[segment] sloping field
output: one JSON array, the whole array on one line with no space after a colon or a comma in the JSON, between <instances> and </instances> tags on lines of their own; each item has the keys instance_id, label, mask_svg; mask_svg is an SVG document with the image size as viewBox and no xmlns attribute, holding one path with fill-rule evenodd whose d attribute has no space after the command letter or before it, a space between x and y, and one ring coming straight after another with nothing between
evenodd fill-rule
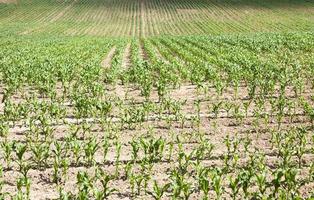
<instances>
[{"instance_id":1,"label":"sloping field","mask_svg":"<svg viewBox=\"0 0 314 200\"><path fill-rule=\"evenodd\" d=\"M81 35L108 36L118 37L121 36L139 36L141 37L163 35L183 35L233 33L254 32L302 31L311 31L314 27L314 1L280 0L281 1L262 0L238 0L234 1L224 0L129 0L80 0L58 1L20 0L18 6L6 5L0 5L0 21L1 29L6 31L10 30L15 33L24 34L31 34L46 33L50 34Z\"/></svg>"}]
</instances>

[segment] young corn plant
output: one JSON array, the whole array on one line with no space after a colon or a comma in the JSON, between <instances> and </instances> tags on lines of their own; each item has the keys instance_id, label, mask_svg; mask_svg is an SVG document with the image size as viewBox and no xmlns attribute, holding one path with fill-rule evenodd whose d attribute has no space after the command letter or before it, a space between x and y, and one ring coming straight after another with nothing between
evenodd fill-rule
<instances>
[{"instance_id":1,"label":"young corn plant","mask_svg":"<svg viewBox=\"0 0 314 200\"><path fill-rule=\"evenodd\" d=\"M85 172L78 172L77 177L77 181L78 191L79 191L77 195L77 199L81 200L88 199L90 198L92 191L93 181L91 177Z\"/></svg>"},{"instance_id":2,"label":"young corn plant","mask_svg":"<svg viewBox=\"0 0 314 200\"><path fill-rule=\"evenodd\" d=\"M95 165L96 163L95 158L95 154L100 147L99 146L99 142L97 142L96 138L90 138L85 145L84 149L85 153L85 156L87 165L92 166L90 165Z\"/></svg>"},{"instance_id":3,"label":"young corn plant","mask_svg":"<svg viewBox=\"0 0 314 200\"><path fill-rule=\"evenodd\" d=\"M144 160L146 160L149 162L156 162L161 160L163 155L165 144L165 140L161 138L155 140L152 138L151 137L148 141L142 138L140 140L141 149L142 148L144 152Z\"/></svg>"},{"instance_id":4,"label":"young corn plant","mask_svg":"<svg viewBox=\"0 0 314 200\"><path fill-rule=\"evenodd\" d=\"M105 137L103 142L102 145L103 154L103 158L104 164L106 162L107 158L106 159L109 150L110 144L109 143L109 139L106 137Z\"/></svg>"},{"instance_id":5,"label":"young corn plant","mask_svg":"<svg viewBox=\"0 0 314 200\"><path fill-rule=\"evenodd\" d=\"M247 118L248 117L248 113L251 102L252 101L246 101L248 102L243 102L243 105L245 113L245 117Z\"/></svg>"},{"instance_id":6,"label":"young corn plant","mask_svg":"<svg viewBox=\"0 0 314 200\"><path fill-rule=\"evenodd\" d=\"M170 183L166 183L162 185L158 185L157 181L155 180L154 179L153 191L148 191L148 194L152 196L154 199L155 200L161 200L164 195L164 194L168 189L170 187Z\"/></svg>"},{"instance_id":7,"label":"young corn plant","mask_svg":"<svg viewBox=\"0 0 314 200\"><path fill-rule=\"evenodd\" d=\"M266 170L261 171L260 173L256 173L255 176L258 188L259 191L255 193L258 193L255 195L253 195L257 197L255 198L265 199L266 197L266 191L268 187L267 186L267 174Z\"/></svg>"},{"instance_id":8,"label":"young corn plant","mask_svg":"<svg viewBox=\"0 0 314 200\"><path fill-rule=\"evenodd\" d=\"M133 167L133 161L128 161L124 168L124 173L123 180L127 180L128 176L131 174Z\"/></svg>"},{"instance_id":9,"label":"young corn plant","mask_svg":"<svg viewBox=\"0 0 314 200\"><path fill-rule=\"evenodd\" d=\"M230 164L231 166L232 164L231 169L233 165L234 168L236 164L237 164L238 158L237 152L239 147L240 141L235 136L232 140L229 135L227 135L224 141L225 144L227 148L227 154L224 155L224 163L225 163L224 167L224 171L229 171L230 169Z\"/></svg>"},{"instance_id":10,"label":"young corn plant","mask_svg":"<svg viewBox=\"0 0 314 200\"><path fill-rule=\"evenodd\" d=\"M223 194L224 189L222 185L222 179L223 181L222 173L219 169L215 169L210 172L211 181L212 179L211 185L214 190L216 195L216 199L221 199L221 195Z\"/></svg>"},{"instance_id":11,"label":"young corn plant","mask_svg":"<svg viewBox=\"0 0 314 200\"><path fill-rule=\"evenodd\" d=\"M114 143L116 151L115 166L115 175L113 176L118 177L119 175L119 168L120 164L121 148L122 146L120 142L118 141L117 141Z\"/></svg>"},{"instance_id":12,"label":"young corn plant","mask_svg":"<svg viewBox=\"0 0 314 200\"><path fill-rule=\"evenodd\" d=\"M179 143L178 145L179 149L178 156L178 171L182 174L186 174L188 171L188 167L190 166L193 156L194 158L195 152L196 151L192 151L192 152L188 154L184 152L183 148L182 143Z\"/></svg>"},{"instance_id":13,"label":"young corn plant","mask_svg":"<svg viewBox=\"0 0 314 200\"><path fill-rule=\"evenodd\" d=\"M212 107L212 111L214 114L214 116L217 120L219 112L219 111L222 105L223 105L223 101L219 101L218 103L213 103Z\"/></svg>"},{"instance_id":14,"label":"young corn plant","mask_svg":"<svg viewBox=\"0 0 314 200\"><path fill-rule=\"evenodd\" d=\"M231 189L231 196L233 200L237 199L237 194L238 196L239 191L241 184L240 186L240 181L238 176L231 176L233 175L229 176L229 186Z\"/></svg>"},{"instance_id":15,"label":"young corn plant","mask_svg":"<svg viewBox=\"0 0 314 200\"><path fill-rule=\"evenodd\" d=\"M146 196L148 194L147 191L148 193L147 186L148 188L148 183L151 179L151 168L146 171L149 171L145 173L144 176L144 183L143 183L144 185L143 188Z\"/></svg>"},{"instance_id":16,"label":"young corn plant","mask_svg":"<svg viewBox=\"0 0 314 200\"><path fill-rule=\"evenodd\" d=\"M140 145L138 143L134 138L130 143L132 148L132 160L134 164L137 160L138 158L138 153L140 149Z\"/></svg>"},{"instance_id":17,"label":"young corn plant","mask_svg":"<svg viewBox=\"0 0 314 200\"><path fill-rule=\"evenodd\" d=\"M70 146L70 148L74 156L74 162L76 166L78 166L80 162L80 161L81 148L82 142L76 139L78 138L74 137L73 139L71 138L69 142Z\"/></svg>"},{"instance_id":18,"label":"young corn plant","mask_svg":"<svg viewBox=\"0 0 314 200\"><path fill-rule=\"evenodd\" d=\"M172 181L170 187L172 191L172 195L171 193L172 199L182 199L182 195L183 197L183 199L188 200L190 196L192 193L191 183L190 183L186 181L184 176L179 170L175 169L171 171L171 177L170 177Z\"/></svg>"},{"instance_id":19,"label":"young corn plant","mask_svg":"<svg viewBox=\"0 0 314 200\"><path fill-rule=\"evenodd\" d=\"M159 97L158 101L161 102L164 100L166 93L167 95L166 83L163 81L157 81L156 84L158 96Z\"/></svg>"},{"instance_id":20,"label":"young corn plant","mask_svg":"<svg viewBox=\"0 0 314 200\"><path fill-rule=\"evenodd\" d=\"M17 193L14 199L22 200L25 199L30 199L30 194L31 180L27 177L21 177L17 179L17 184L16 182L17 188ZM25 189L25 193L24 194L23 188Z\"/></svg>"},{"instance_id":21,"label":"young corn plant","mask_svg":"<svg viewBox=\"0 0 314 200\"><path fill-rule=\"evenodd\" d=\"M0 166L0 193L2 193L3 185L4 187L3 174L3 168L4 167Z\"/></svg>"},{"instance_id":22,"label":"young corn plant","mask_svg":"<svg viewBox=\"0 0 314 200\"><path fill-rule=\"evenodd\" d=\"M34 143L31 149L33 155L33 159L36 166L40 169L42 169L46 167L47 165L47 161L49 157L50 153L50 143L45 142L43 143Z\"/></svg>"},{"instance_id":23,"label":"young corn plant","mask_svg":"<svg viewBox=\"0 0 314 200\"><path fill-rule=\"evenodd\" d=\"M61 162L62 176L61 180L64 180L64 183L67 179L67 174L69 169L70 163L70 162L69 158L65 157L61 160Z\"/></svg>"},{"instance_id":24,"label":"young corn plant","mask_svg":"<svg viewBox=\"0 0 314 200\"><path fill-rule=\"evenodd\" d=\"M203 192L203 196L202 199L204 200L208 200L209 198L208 199L210 188L210 183L208 175L208 173L204 173L204 174L202 173L198 179L198 183L201 191Z\"/></svg>"},{"instance_id":25,"label":"young corn plant","mask_svg":"<svg viewBox=\"0 0 314 200\"><path fill-rule=\"evenodd\" d=\"M295 130L296 132L296 138L295 155L297 156L298 160L298 165L300 169L302 166L302 160L303 156L306 152L306 146L307 142L306 133L307 133L305 129L306 128L299 128Z\"/></svg>"},{"instance_id":26,"label":"young corn plant","mask_svg":"<svg viewBox=\"0 0 314 200\"><path fill-rule=\"evenodd\" d=\"M109 175L101 169L97 169L99 170L96 170L96 178L100 181L102 186L101 190L97 191L96 192L95 196L97 200L108 199L109 196L113 193L117 191L116 189L112 188L110 188L109 183L109 182L113 180L115 178L111 175Z\"/></svg>"},{"instance_id":27,"label":"young corn plant","mask_svg":"<svg viewBox=\"0 0 314 200\"><path fill-rule=\"evenodd\" d=\"M127 176L130 186L131 190L131 195L134 196L135 194L135 188L136 182L135 180L136 176L134 172L130 172Z\"/></svg>"},{"instance_id":28,"label":"young corn plant","mask_svg":"<svg viewBox=\"0 0 314 200\"><path fill-rule=\"evenodd\" d=\"M136 195L140 195L141 193L142 184L145 178L143 174L139 174L134 176L135 184L137 189L136 191Z\"/></svg>"},{"instance_id":29,"label":"young corn plant","mask_svg":"<svg viewBox=\"0 0 314 200\"><path fill-rule=\"evenodd\" d=\"M18 159L16 161L19 167L19 171L23 176L24 180L26 180L28 179L27 175L31 167L29 163L28 163L24 160L24 156L27 150L27 146L26 144L18 143L15 147L15 151Z\"/></svg>"},{"instance_id":30,"label":"young corn plant","mask_svg":"<svg viewBox=\"0 0 314 200\"><path fill-rule=\"evenodd\" d=\"M2 138L6 139L9 133L9 127L5 122L4 124L4 120L0 120L0 137L4 137Z\"/></svg>"},{"instance_id":31,"label":"young corn plant","mask_svg":"<svg viewBox=\"0 0 314 200\"><path fill-rule=\"evenodd\" d=\"M14 151L15 144L14 140L13 142L6 141L2 141L1 144L1 146L3 150L4 155L2 156L4 156L4 160L6 164L6 168L9 169L11 168L12 156L13 151Z\"/></svg>"},{"instance_id":32,"label":"young corn plant","mask_svg":"<svg viewBox=\"0 0 314 200\"><path fill-rule=\"evenodd\" d=\"M9 197L6 196L10 196L8 195L11 193L3 191L4 184L4 180L3 178L4 174L3 172L3 168L4 167L0 166L0 199L4 199L3 200Z\"/></svg>"},{"instance_id":33,"label":"young corn plant","mask_svg":"<svg viewBox=\"0 0 314 200\"><path fill-rule=\"evenodd\" d=\"M189 200L191 195L193 192L192 183L186 182L186 183L182 185L183 189L183 192L184 200Z\"/></svg>"},{"instance_id":34,"label":"young corn plant","mask_svg":"<svg viewBox=\"0 0 314 200\"><path fill-rule=\"evenodd\" d=\"M243 121L244 117L244 115L243 115L241 110L240 109L240 105L236 105L238 104L234 105L234 112L233 114L236 120L236 123L239 125L241 125Z\"/></svg>"},{"instance_id":35,"label":"young corn plant","mask_svg":"<svg viewBox=\"0 0 314 200\"><path fill-rule=\"evenodd\" d=\"M311 103L309 103L304 100L302 100L303 105L303 109L305 113L309 118L311 122L312 126L314 126L314 107L309 104Z\"/></svg>"},{"instance_id":36,"label":"young corn plant","mask_svg":"<svg viewBox=\"0 0 314 200\"><path fill-rule=\"evenodd\" d=\"M253 176L253 174L249 172L251 171L245 170L240 170L242 171L238 174L238 178L240 181L240 186L243 192L245 198L248 198L250 194L249 195L249 190L248 190L251 186L251 180Z\"/></svg>"},{"instance_id":37,"label":"young corn plant","mask_svg":"<svg viewBox=\"0 0 314 200\"><path fill-rule=\"evenodd\" d=\"M59 184L61 181L61 172L63 156L65 156L67 152L67 149L66 144L62 143L63 142L54 141L53 143L53 147L52 151L53 155L53 170L52 181L57 184Z\"/></svg>"},{"instance_id":38,"label":"young corn plant","mask_svg":"<svg viewBox=\"0 0 314 200\"><path fill-rule=\"evenodd\" d=\"M229 119L230 115L230 110L231 112L233 105L234 107L233 103L232 103L228 101L224 103L225 111L227 112L227 116Z\"/></svg>"},{"instance_id":39,"label":"young corn plant","mask_svg":"<svg viewBox=\"0 0 314 200\"><path fill-rule=\"evenodd\" d=\"M171 141L168 146L169 146L168 154L167 159L169 161L171 161L173 153L174 146L174 142L172 141Z\"/></svg>"}]
</instances>

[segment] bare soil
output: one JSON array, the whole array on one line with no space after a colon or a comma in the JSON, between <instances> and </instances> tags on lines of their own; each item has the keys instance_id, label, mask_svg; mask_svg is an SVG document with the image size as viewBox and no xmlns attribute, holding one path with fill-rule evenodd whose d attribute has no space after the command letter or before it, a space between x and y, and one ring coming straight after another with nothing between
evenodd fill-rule
<instances>
[{"instance_id":1,"label":"bare soil","mask_svg":"<svg viewBox=\"0 0 314 200\"><path fill-rule=\"evenodd\" d=\"M101 66L105 68L106 68L110 67L111 61L115 53L116 49L116 47L113 47L108 53L105 57L103 61L101 62Z\"/></svg>"},{"instance_id":2,"label":"bare soil","mask_svg":"<svg viewBox=\"0 0 314 200\"><path fill-rule=\"evenodd\" d=\"M0 3L17 3L17 0L0 0Z\"/></svg>"}]
</instances>

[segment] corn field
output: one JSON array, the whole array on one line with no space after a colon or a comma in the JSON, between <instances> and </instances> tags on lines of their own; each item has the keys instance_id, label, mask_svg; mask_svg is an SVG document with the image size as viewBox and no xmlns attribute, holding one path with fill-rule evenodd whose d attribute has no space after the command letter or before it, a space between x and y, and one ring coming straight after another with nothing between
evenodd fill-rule
<instances>
[{"instance_id":1,"label":"corn field","mask_svg":"<svg viewBox=\"0 0 314 200\"><path fill-rule=\"evenodd\" d=\"M284 7L288 1L217 1L211 0L183 1L147 0L137 1L83 0L59 2L51 1L22 1L16 4L0 4L0 200L48 199L75 200L96 199L153 199L158 200L219 199L314 199L314 38L312 16L314 8L311 1L290 2L291 8ZM297 28L282 10L300 17ZM242 8L260 18L251 21L249 16L241 16ZM282 20L280 25L271 29L275 20ZM221 17L222 22L216 22L215 17ZM263 7L258 13L251 10ZM267 21L266 16L274 20ZM212 13L204 10L213 9Z\"/></svg>"}]
</instances>

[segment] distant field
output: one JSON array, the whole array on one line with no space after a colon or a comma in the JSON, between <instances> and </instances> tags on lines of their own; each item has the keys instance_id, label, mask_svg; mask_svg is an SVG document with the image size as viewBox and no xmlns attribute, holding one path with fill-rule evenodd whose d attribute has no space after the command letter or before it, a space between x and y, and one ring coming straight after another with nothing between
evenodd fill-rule
<instances>
[{"instance_id":1,"label":"distant field","mask_svg":"<svg viewBox=\"0 0 314 200\"><path fill-rule=\"evenodd\" d=\"M259 32L306 31L310 31L314 30L314 1L304 1L236 0L232 1L222 0L146 0L75 0L61 1L45 0L41 1L37 0L22 0L16 5L0 4L0 31L7 33L30 34L47 33L54 34L77 35L111 36L115 37L124 36L138 36L143 37L161 35L185 35L208 34Z\"/></svg>"}]
</instances>

